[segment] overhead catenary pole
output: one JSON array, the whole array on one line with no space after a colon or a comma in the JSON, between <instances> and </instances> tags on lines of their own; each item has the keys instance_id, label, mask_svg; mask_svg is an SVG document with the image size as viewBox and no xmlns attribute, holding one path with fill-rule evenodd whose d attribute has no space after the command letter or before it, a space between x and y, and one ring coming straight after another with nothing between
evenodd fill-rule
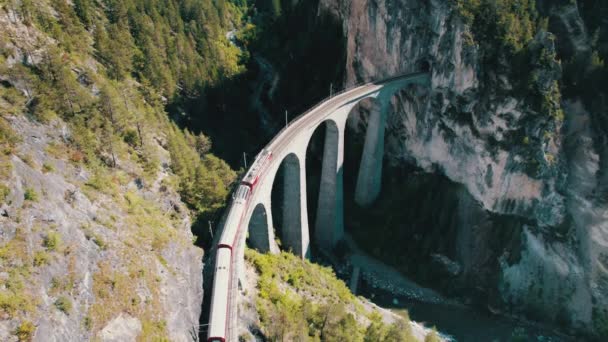
<instances>
[{"instance_id":1,"label":"overhead catenary pole","mask_svg":"<svg viewBox=\"0 0 608 342\"><path fill-rule=\"evenodd\" d=\"M288 112L289 111L285 110L285 125L287 128L288 124Z\"/></svg>"},{"instance_id":2,"label":"overhead catenary pole","mask_svg":"<svg viewBox=\"0 0 608 342\"><path fill-rule=\"evenodd\" d=\"M244 165L245 169L247 169L247 165L246 152L243 152Z\"/></svg>"},{"instance_id":3,"label":"overhead catenary pole","mask_svg":"<svg viewBox=\"0 0 608 342\"><path fill-rule=\"evenodd\" d=\"M208 224L209 231L211 238L212 240L213 238L212 223L209 219Z\"/></svg>"},{"instance_id":4,"label":"overhead catenary pole","mask_svg":"<svg viewBox=\"0 0 608 342\"><path fill-rule=\"evenodd\" d=\"M330 83L330 99L333 95L333 83Z\"/></svg>"}]
</instances>

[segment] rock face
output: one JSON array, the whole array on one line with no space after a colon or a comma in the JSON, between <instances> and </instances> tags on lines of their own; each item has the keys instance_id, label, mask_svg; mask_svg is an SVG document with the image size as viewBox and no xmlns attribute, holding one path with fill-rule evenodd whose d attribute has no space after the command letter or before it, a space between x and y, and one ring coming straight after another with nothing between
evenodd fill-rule
<instances>
[{"instance_id":1,"label":"rock face","mask_svg":"<svg viewBox=\"0 0 608 342\"><path fill-rule=\"evenodd\" d=\"M50 152L61 145L63 134L71 134L59 123L45 125L32 122L24 117L10 117L9 121L13 130L23 138L10 162L12 170L9 180L11 191L1 209L0 223L2 227L0 238L5 249L2 254L3 266L0 278L15 277L22 289L14 292L16 297L22 297L36 307L19 314L36 325L33 341L74 341L98 338L102 341L134 341L144 329L162 329L174 341L188 341L197 336L202 299L202 251L193 245L188 214L175 191L161 190L160 181L149 188L139 188L136 181L130 181L119 187L117 194L108 194L88 186L95 176ZM165 212L174 215L173 226L165 226L172 239L159 245L147 243L154 237L138 235L154 234L150 227L134 228L140 224L160 224ZM1 319L0 324L0 338L5 341L17 340L13 334L19 326L20 319ZM125 211L123 196L143 209L133 207ZM61 307L59 299L71 304ZM167 176L166 171L160 173L159 179ZM33 200L26 192L37 194Z\"/></svg>"},{"instance_id":2,"label":"rock face","mask_svg":"<svg viewBox=\"0 0 608 342\"><path fill-rule=\"evenodd\" d=\"M149 177L144 175L135 155L122 154L114 168L91 167L83 162L84 155L70 144L79 133L71 130L66 122L56 116L45 122L36 121L26 111L14 106L3 95L0 99L0 252L0 341L120 341L151 340L162 337L175 341L197 340L202 299L202 250L193 245L190 212L171 183L170 154L161 142L166 138L163 132L150 132L144 143L159 160L159 166ZM48 36L31 26L27 27L14 12L1 9L0 14L0 27L10 39L2 41L1 89L29 96L30 89L22 78L10 76L6 68L27 59L34 64L39 62L45 50L32 48L36 43L49 41Z\"/></svg>"},{"instance_id":3,"label":"rock face","mask_svg":"<svg viewBox=\"0 0 608 342\"><path fill-rule=\"evenodd\" d=\"M413 89L402 92L393 99L393 113L388 120L385 161L394 166L414 165L425 173L437 173L462 186L463 193L456 196L452 222L457 231L450 255L435 260L454 260L453 275L471 287L483 287L500 296L502 306L581 329L595 329L596 334L600 332L608 314L608 227L606 202L596 190L605 186L604 166L607 146L592 125L594 114L587 112L582 104L574 99L564 103L565 124L542 117L521 97L510 95L513 86L507 77L498 73L489 79L481 77L480 49L469 41L470 33L449 1L373 0L336 1L320 0L320 11L329 11L341 19L347 40L346 85L416 71L424 60L431 64L432 84L431 90ZM567 5L561 11L554 11L556 21L565 23L558 41L567 40L574 49L585 49L584 26L575 5ZM553 61L534 71L538 87L547 89L561 74L560 64ZM516 218L515 237L500 242L500 235L491 218L504 215ZM530 44L531 53L555 52L555 35L540 31ZM366 111L364 107L351 121L351 128L360 136L364 136ZM479 258L490 258L484 264Z\"/></svg>"}]
</instances>

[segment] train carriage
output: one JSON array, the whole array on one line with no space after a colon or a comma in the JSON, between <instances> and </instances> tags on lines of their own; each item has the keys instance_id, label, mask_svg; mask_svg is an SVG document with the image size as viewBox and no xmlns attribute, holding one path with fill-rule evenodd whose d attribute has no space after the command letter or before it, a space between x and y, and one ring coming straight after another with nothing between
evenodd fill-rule
<instances>
[{"instance_id":1,"label":"train carriage","mask_svg":"<svg viewBox=\"0 0 608 342\"><path fill-rule=\"evenodd\" d=\"M257 183L261 175L266 167L272 159L272 154L270 150L264 149L258 155L255 160L253 164L243 179L242 184L250 186L252 189Z\"/></svg>"},{"instance_id":2,"label":"train carriage","mask_svg":"<svg viewBox=\"0 0 608 342\"><path fill-rule=\"evenodd\" d=\"M229 295L229 291L231 266L231 250L227 248L219 248L217 252L215 272L211 302L211 306L210 321L207 342L225 342L226 332L226 328L228 324L228 309L227 300Z\"/></svg>"},{"instance_id":3,"label":"train carriage","mask_svg":"<svg viewBox=\"0 0 608 342\"><path fill-rule=\"evenodd\" d=\"M241 229L243 229L243 218L246 212L247 206L247 202L254 187L270 162L273 154L265 148L257 157L252 166L243 179L234 196L218 245L216 260L215 276L213 284L208 335L207 342L226 342L228 326L230 324L228 315L230 308L230 290L232 273L233 255Z\"/></svg>"}]
</instances>

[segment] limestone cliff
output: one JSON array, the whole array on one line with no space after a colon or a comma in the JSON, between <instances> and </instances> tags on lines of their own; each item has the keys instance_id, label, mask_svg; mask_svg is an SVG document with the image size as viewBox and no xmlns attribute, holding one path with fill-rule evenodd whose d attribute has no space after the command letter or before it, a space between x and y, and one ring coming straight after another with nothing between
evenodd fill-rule
<instances>
[{"instance_id":1,"label":"limestone cliff","mask_svg":"<svg viewBox=\"0 0 608 342\"><path fill-rule=\"evenodd\" d=\"M180 198L175 171L175 153L171 153L171 137L183 137L182 132L170 122L159 101L158 111L141 94L142 85L133 79L108 80L104 65L95 59L90 32L81 30L79 40L86 48L78 54L68 49L59 40L62 28L55 20L58 15L47 2L36 4L43 14L50 13L46 23L53 25L52 36L46 26L32 24L23 13L12 10L27 2L2 2L0 9L0 223L0 341L143 341L156 340L189 341L197 339L202 298L202 250L194 245L191 229L192 211ZM109 89L115 96L103 100L110 109L115 130L106 135L109 121L99 120L100 98ZM186 144L179 147L179 155L194 161L199 154ZM53 95L59 95L59 105L71 105L71 114L53 108ZM53 78L47 81L42 74L50 70ZM118 137L128 131L132 140ZM96 132L94 127L106 129L105 133ZM126 121L118 122L128 117L138 121ZM47 107L43 115L37 109Z\"/></svg>"},{"instance_id":2,"label":"limestone cliff","mask_svg":"<svg viewBox=\"0 0 608 342\"><path fill-rule=\"evenodd\" d=\"M518 92L513 61L498 58L493 65L484 64L480 47L472 38L471 28L451 1L370 0L336 1L322 0L319 10L330 12L342 20L347 46L345 85L418 70L425 61L431 65L432 87L429 91L414 89L402 92L393 99L393 111L388 120L385 161L393 167L414 166L422 173L438 174L461 186L450 199L449 212L433 214L450 216L447 220L449 228L427 227L429 236L449 235L453 240L442 240L449 246L439 250L462 266L462 272L451 275L457 287L480 288L501 299L490 304L581 329L592 329L596 335L604 333L608 314L608 227L606 202L597 190L605 185L604 171L606 142L593 124L596 113L590 113L581 102L574 98L561 101L566 118L562 121L559 97L554 101L556 117L543 115L530 96L531 90ZM562 75L561 63L556 60L556 45L566 42L577 49L589 49L584 27L576 5L570 2L545 9L542 14L551 18L552 27L562 27L557 36L541 28L527 45L527 57L549 58L524 71L540 94L548 94ZM351 129L363 136L368 109L364 107L351 122ZM495 222L498 217L509 217L511 228L506 232ZM401 182L417 181L412 173L402 178ZM432 190L444 193L455 190L440 187Z\"/></svg>"}]
</instances>

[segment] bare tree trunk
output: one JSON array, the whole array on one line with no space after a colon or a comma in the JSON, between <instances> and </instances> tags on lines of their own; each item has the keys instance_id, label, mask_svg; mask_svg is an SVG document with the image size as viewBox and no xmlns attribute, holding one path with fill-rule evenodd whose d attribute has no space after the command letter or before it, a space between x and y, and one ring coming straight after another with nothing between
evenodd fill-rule
<instances>
[{"instance_id":1,"label":"bare tree trunk","mask_svg":"<svg viewBox=\"0 0 608 342\"><path fill-rule=\"evenodd\" d=\"M141 130L141 128L139 120L137 122L137 129L140 141L140 148L143 148L143 136Z\"/></svg>"},{"instance_id":2,"label":"bare tree trunk","mask_svg":"<svg viewBox=\"0 0 608 342\"><path fill-rule=\"evenodd\" d=\"M143 137L140 123L139 118L136 118L136 126L140 143L140 148L143 148ZM125 106L128 112L130 112L130 110L126 95L123 93L122 95Z\"/></svg>"}]
</instances>

